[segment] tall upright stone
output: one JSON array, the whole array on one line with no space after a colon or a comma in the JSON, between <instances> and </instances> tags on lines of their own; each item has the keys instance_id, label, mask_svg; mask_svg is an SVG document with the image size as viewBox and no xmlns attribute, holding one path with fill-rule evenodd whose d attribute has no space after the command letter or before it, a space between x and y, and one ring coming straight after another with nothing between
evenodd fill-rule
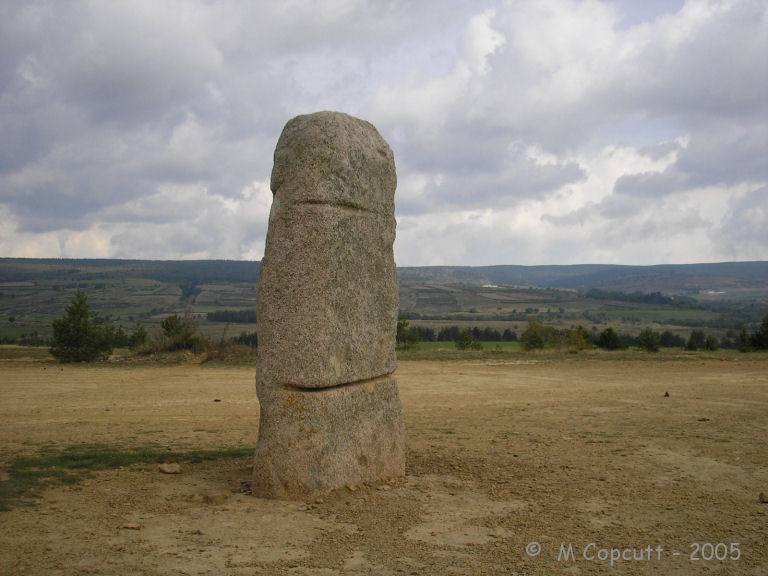
<instances>
[{"instance_id":1,"label":"tall upright stone","mask_svg":"<svg viewBox=\"0 0 768 576\"><path fill-rule=\"evenodd\" d=\"M261 408L259 438L256 451L253 488L256 495L277 498L311 497L343 485L403 475L405 458L403 417L394 374L396 366L394 350L398 305L397 282L393 251L395 235L394 202L396 175L392 151L372 124L335 111L295 117L286 124L275 151L271 185L273 194L265 252L260 271L258 299L259 361L257 391Z\"/></svg>"}]
</instances>

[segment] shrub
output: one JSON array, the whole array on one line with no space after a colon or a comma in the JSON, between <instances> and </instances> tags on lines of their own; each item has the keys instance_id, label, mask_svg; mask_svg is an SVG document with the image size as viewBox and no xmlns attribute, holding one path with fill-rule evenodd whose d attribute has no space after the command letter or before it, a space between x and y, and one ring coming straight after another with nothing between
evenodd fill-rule
<instances>
[{"instance_id":1,"label":"shrub","mask_svg":"<svg viewBox=\"0 0 768 576\"><path fill-rule=\"evenodd\" d=\"M158 345L159 349L167 351L184 350L190 350L196 353L202 352L205 347L205 341L199 331L198 325L188 310L182 317L177 314L169 315L161 321L162 334L159 339Z\"/></svg>"},{"instance_id":2,"label":"shrub","mask_svg":"<svg viewBox=\"0 0 768 576\"><path fill-rule=\"evenodd\" d=\"M708 335L705 339L704 345L704 349L708 351L714 351L718 349L719 345L718 339L711 335Z\"/></svg>"},{"instance_id":3,"label":"shrub","mask_svg":"<svg viewBox=\"0 0 768 576\"><path fill-rule=\"evenodd\" d=\"M660 339L658 332L649 327L647 327L641 331L637 339L638 346L648 352L658 352Z\"/></svg>"},{"instance_id":4,"label":"shrub","mask_svg":"<svg viewBox=\"0 0 768 576\"><path fill-rule=\"evenodd\" d=\"M408 320L402 319L397 321L396 340L396 348L399 349L406 350L417 347L419 339L418 333L408 327Z\"/></svg>"},{"instance_id":5,"label":"shrub","mask_svg":"<svg viewBox=\"0 0 768 576\"><path fill-rule=\"evenodd\" d=\"M584 326L579 326L570 333L570 345L576 350L584 350L592 347L590 334Z\"/></svg>"},{"instance_id":6,"label":"shrub","mask_svg":"<svg viewBox=\"0 0 768 576\"><path fill-rule=\"evenodd\" d=\"M523 347L527 351L536 349L540 349L544 347L544 326L538 321L534 319L529 321L526 329L520 337Z\"/></svg>"},{"instance_id":7,"label":"shrub","mask_svg":"<svg viewBox=\"0 0 768 576\"><path fill-rule=\"evenodd\" d=\"M608 350L618 350L626 347L621 338L612 327L608 327L600 333L597 342L598 347Z\"/></svg>"},{"instance_id":8,"label":"shrub","mask_svg":"<svg viewBox=\"0 0 768 576\"><path fill-rule=\"evenodd\" d=\"M131 334L128 338L128 345L131 350L137 350L143 346L147 342L148 338L148 334L146 330L142 324L137 321Z\"/></svg>"},{"instance_id":9,"label":"shrub","mask_svg":"<svg viewBox=\"0 0 768 576\"><path fill-rule=\"evenodd\" d=\"M456 348L460 350L475 349L475 350L482 349L481 343L477 340L473 338L472 334L469 330L465 329L459 333L459 335L455 341L454 341Z\"/></svg>"}]
</instances>

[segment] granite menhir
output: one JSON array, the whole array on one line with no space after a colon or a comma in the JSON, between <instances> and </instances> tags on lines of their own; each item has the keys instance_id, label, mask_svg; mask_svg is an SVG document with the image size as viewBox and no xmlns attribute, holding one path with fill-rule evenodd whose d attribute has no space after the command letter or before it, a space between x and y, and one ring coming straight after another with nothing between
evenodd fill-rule
<instances>
[{"instance_id":1,"label":"granite menhir","mask_svg":"<svg viewBox=\"0 0 768 576\"><path fill-rule=\"evenodd\" d=\"M275 151L271 185L273 196L265 253L260 269L258 297L258 354L257 392L261 406L259 437L255 457L253 494L273 498L308 498L342 486L404 475L405 463L404 424L395 376L395 340L398 306L397 280L393 252L395 234L394 201L396 178L393 152L372 124L339 112L321 112L294 118L286 124Z\"/></svg>"}]
</instances>

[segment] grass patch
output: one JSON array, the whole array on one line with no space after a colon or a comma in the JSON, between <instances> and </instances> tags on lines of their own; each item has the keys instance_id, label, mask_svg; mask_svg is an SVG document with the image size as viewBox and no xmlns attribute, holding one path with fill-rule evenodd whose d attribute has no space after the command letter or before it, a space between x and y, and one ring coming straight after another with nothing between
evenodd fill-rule
<instances>
[{"instance_id":1,"label":"grass patch","mask_svg":"<svg viewBox=\"0 0 768 576\"><path fill-rule=\"evenodd\" d=\"M14 345L0 345L0 360L27 360L55 362L49 351L49 347L38 347Z\"/></svg>"},{"instance_id":2,"label":"grass patch","mask_svg":"<svg viewBox=\"0 0 768 576\"><path fill-rule=\"evenodd\" d=\"M501 341L497 342L479 342L483 350L488 350L493 351L497 350L512 351L522 351L522 345L518 342ZM434 341L422 341L417 344L416 350L430 351L437 350L449 350L453 351L457 350L455 343L452 341L442 341L438 342Z\"/></svg>"},{"instance_id":3,"label":"grass patch","mask_svg":"<svg viewBox=\"0 0 768 576\"><path fill-rule=\"evenodd\" d=\"M230 458L238 458L253 454L253 447L241 447L216 450L198 450L174 451L158 446L148 446L133 448L125 448L120 446L95 444L80 444L66 447L62 450L43 449L34 455L20 456L14 459L5 471L8 476L7 480L0 481L0 511L6 511L15 506L33 504L35 499L47 488L59 485L75 484L89 476L92 472L129 466L142 463L185 462L191 463Z\"/></svg>"},{"instance_id":4,"label":"grass patch","mask_svg":"<svg viewBox=\"0 0 768 576\"><path fill-rule=\"evenodd\" d=\"M635 348L620 350L605 350L597 348L577 351L566 348L545 348L540 350L526 351L511 346L504 348L494 348L495 343L483 342L484 350L458 350L449 343L429 343L443 346L421 346L416 349L396 351L398 360L411 361L456 361L479 360L532 361L573 361L598 360L612 361L681 362L689 361L694 362L717 360L722 361L750 361L765 362L768 358L768 351L741 353L735 350L700 351L689 351L678 348L662 348L659 352L651 353ZM519 343L507 343L514 345Z\"/></svg>"},{"instance_id":5,"label":"grass patch","mask_svg":"<svg viewBox=\"0 0 768 576\"><path fill-rule=\"evenodd\" d=\"M248 346L240 345L222 339L218 342L212 343L206 351L203 359L203 363L213 363L219 365L254 365L257 361L257 350Z\"/></svg>"}]
</instances>

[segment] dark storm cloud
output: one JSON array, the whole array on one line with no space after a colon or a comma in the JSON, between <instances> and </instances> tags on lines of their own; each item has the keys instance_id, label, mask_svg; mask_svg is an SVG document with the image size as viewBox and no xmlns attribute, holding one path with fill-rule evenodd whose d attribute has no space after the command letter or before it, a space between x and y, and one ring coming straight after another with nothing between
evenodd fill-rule
<instances>
[{"instance_id":1,"label":"dark storm cloud","mask_svg":"<svg viewBox=\"0 0 768 576\"><path fill-rule=\"evenodd\" d=\"M574 164L540 166L526 158L515 158L510 160L503 171L483 172L478 170L470 171L448 171L441 179L426 186L423 196L413 200L406 199L398 203L398 214L411 216L420 214L440 212L459 208L468 210L510 208L525 199L543 197L552 190L556 190L569 183L578 182L584 178L584 172L578 165Z\"/></svg>"}]
</instances>

